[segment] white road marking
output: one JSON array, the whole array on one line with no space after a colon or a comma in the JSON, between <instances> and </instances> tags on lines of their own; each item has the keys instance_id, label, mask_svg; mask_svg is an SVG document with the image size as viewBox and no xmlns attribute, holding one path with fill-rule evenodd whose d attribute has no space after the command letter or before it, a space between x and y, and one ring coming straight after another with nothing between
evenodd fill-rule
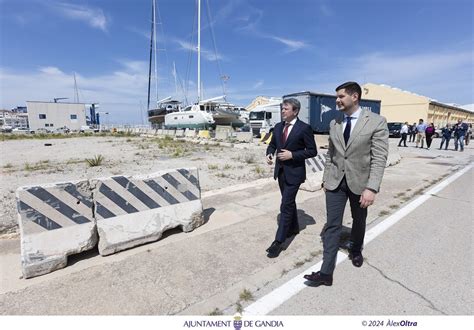
<instances>
[{"instance_id":1,"label":"white road marking","mask_svg":"<svg viewBox=\"0 0 474 330\"><path fill-rule=\"evenodd\" d=\"M243 310L243 315L265 315L278 307L305 288L309 287L304 284L307 281L302 277L306 274L319 271L323 262L321 261L314 265L282 285L256 301ZM365 245L384 232L429 199L435 194L443 189L474 167L474 164L470 164L444 180L399 210L377 225L366 232L365 241ZM348 256L342 252L338 252L336 265L346 260Z\"/></svg>"}]
</instances>

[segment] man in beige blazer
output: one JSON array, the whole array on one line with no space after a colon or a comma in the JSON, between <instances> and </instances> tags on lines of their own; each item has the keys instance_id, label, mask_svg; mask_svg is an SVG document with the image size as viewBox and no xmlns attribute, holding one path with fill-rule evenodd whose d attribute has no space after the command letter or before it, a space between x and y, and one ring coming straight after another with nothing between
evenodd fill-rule
<instances>
[{"instance_id":1,"label":"man in beige blazer","mask_svg":"<svg viewBox=\"0 0 474 330\"><path fill-rule=\"evenodd\" d=\"M353 221L351 236L352 245L349 255L354 267L361 267L363 263L362 248L364 239L368 206L372 205L379 190L388 156L388 142L389 132L385 118L360 107L361 89L360 85L354 82L348 82L336 87L337 98L336 104L341 112L340 117L330 122L329 149L323 177L323 186L326 196L327 221L323 234L323 263L320 271L304 276L309 286L332 285L333 277L341 232L344 210L348 199L349 199Z\"/></svg>"}]
</instances>

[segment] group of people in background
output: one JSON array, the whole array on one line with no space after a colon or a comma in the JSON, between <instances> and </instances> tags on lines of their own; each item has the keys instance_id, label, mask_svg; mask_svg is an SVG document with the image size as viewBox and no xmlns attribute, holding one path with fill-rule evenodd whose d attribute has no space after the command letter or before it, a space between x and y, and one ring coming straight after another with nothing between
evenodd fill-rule
<instances>
[{"instance_id":1,"label":"group of people in background","mask_svg":"<svg viewBox=\"0 0 474 330\"><path fill-rule=\"evenodd\" d=\"M426 146L428 150L431 148L432 141L435 134L435 127L433 123L426 124L423 119L419 119L418 124L409 125L406 121L402 126L400 131L401 135L401 138L398 144L399 147L403 146L406 147L407 137L409 137L409 142L415 142L417 149L419 146L424 149L424 143L426 139ZM440 150L444 147L445 150L447 150L451 138L454 138L455 151L464 151L464 146L469 144L470 137L472 134L472 124L468 124L459 119L455 125L447 124L441 131L441 143L439 148Z\"/></svg>"}]
</instances>

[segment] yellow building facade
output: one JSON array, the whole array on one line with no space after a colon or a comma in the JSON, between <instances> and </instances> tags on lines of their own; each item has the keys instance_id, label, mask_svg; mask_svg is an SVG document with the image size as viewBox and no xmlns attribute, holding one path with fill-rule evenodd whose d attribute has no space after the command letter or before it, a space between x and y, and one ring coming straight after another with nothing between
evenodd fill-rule
<instances>
[{"instance_id":1,"label":"yellow building facade","mask_svg":"<svg viewBox=\"0 0 474 330\"><path fill-rule=\"evenodd\" d=\"M410 124L417 122L421 119L428 123L434 123L435 127L440 127L444 126L448 123L456 123L460 118L468 123L474 123L474 112L452 105L442 103L424 96L419 95L388 86L369 83L362 85L362 98L374 99L381 100L381 115L385 117L388 122L407 122Z\"/></svg>"}]
</instances>

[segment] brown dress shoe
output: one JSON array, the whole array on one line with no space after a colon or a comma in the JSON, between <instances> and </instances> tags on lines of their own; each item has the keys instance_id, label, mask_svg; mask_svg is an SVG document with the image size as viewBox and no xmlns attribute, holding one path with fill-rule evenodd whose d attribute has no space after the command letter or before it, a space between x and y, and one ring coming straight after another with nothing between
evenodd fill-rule
<instances>
[{"instance_id":1,"label":"brown dress shoe","mask_svg":"<svg viewBox=\"0 0 474 330\"><path fill-rule=\"evenodd\" d=\"M304 275L304 278L309 281L305 283L309 286L317 287L323 285L328 286L332 286L333 279L332 275L322 274L322 273L318 271L319 272L314 272L311 274Z\"/></svg>"}]
</instances>

